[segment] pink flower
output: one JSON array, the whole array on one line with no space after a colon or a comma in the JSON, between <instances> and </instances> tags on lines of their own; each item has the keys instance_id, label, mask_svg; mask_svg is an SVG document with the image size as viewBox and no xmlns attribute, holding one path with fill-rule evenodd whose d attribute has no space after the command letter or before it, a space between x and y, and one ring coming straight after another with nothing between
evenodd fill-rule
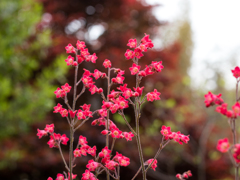
<instances>
[{"instance_id":1,"label":"pink flower","mask_svg":"<svg viewBox=\"0 0 240 180\"><path fill-rule=\"evenodd\" d=\"M151 65L152 65L156 72L161 72L161 70L165 67L162 65L162 61L156 62L158 61L152 61Z\"/></svg>"},{"instance_id":2,"label":"pink flower","mask_svg":"<svg viewBox=\"0 0 240 180\"><path fill-rule=\"evenodd\" d=\"M74 118L77 111L76 109L74 112L71 110L69 110L70 117L73 118Z\"/></svg>"},{"instance_id":3,"label":"pink flower","mask_svg":"<svg viewBox=\"0 0 240 180\"><path fill-rule=\"evenodd\" d=\"M54 132L54 124L49 124L51 125L46 125L45 129L43 129L47 132L52 133Z\"/></svg>"},{"instance_id":4,"label":"pink flower","mask_svg":"<svg viewBox=\"0 0 240 180\"><path fill-rule=\"evenodd\" d=\"M125 99L127 99L133 96L133 91L132 93L131 89L127 88L123 91L123 94L121 95L123 95Z\"/></svg>"},{"instance_id":5,"label":"pink flower","mask_svg":"<svg viewBox=\"0 0 240 180\"><path fill-rule=\"evenodd\" d=\"M86 47L85 42L81 41L78 40L76 44L78 50L82 50Z\"/></svg>"},{"instance_id":6,"label":"pink flower","mask_svg":"<svg viewBox=\"0 0 240 180\"><path fill-rule=\"evenodd\" d=\"M81 55L77 55L77 61L79 64L83 62L85 59L85 57Z\"/></svg>"},{"instance_id":7,"label":"pink flower","mask_svg":"<svg viewBox=\"0 0 240 180\"><path fill-rule=\"evenodd\" d=\"M73 65L74 60L74 56L73 58L70 54L67 59L65 61L67 64L67 66Z\"/></svg>"},{"instance_id":8,"label":"pink flower","mask_svg":"<svg viewBox=\"0 0 240 180\"><path fill-rule=\"evenodd\" d=\"M228 110L227 109L227 103L223 103L222 105L221 103L221 106L216 107L216 111L224 115L226 115Z\"/></svg>"},{"instance_id":9,"label":"pink flower","mask_svg":"<svg viewBox=\"0 0 240 180\"><path fill-rule=\"evenodd\" d=\"M64 180L64 175L59 173L58 172L56 180Z\"/></svg>"},{"instance_id":10,"label":"pink flower","mask_svg":"<svg viewBox=\"0 0 240 180\"><path fill-rule=\"evenodd\" d=\"M86 59L86 63L87 62L91 61L92 63L96 63L96 61L98 58L95 53L93 55L89 55Z\"/></svg>"},{"instance_id":11,"label":"pink flower","mask_svg":"<svg viewBox=\"0 0 240 180\"><path fill-rule=\"evenodd\" d=\"M80 108L77 113L77 116L78 120L85 119L86 119L86 117L84 113Z\"/></svg>"},{"instance_id":12,"label":"pink flower","mask_svg":"<svg viewBox=\"0 0 240 180\"><path fill-rule=\"evenodd\" d=\"M128 42L127 46L129 46L131 48L136 48L137 44L137 40L135 39L130 39Z\"/></svg>"},{"instance_id":13,"label":"pink flower","mask_svg":"<svg viewBox=\"0 0 240 180\"><path fill-rule=\"evenodd\" d=\"M240 163L240 144L236 144L234 148L234 151L233 156L236 162L236 163Z\"/></svg>"},{"instance_id":14,"label":"pink flower","mask_svg":"<svg viewBox=\"0 0 240 180\"><path fill-rule=\"evenodd\" d=\"M92 147L94 148L88 148L87 153L94 157L96 154L96 146Z\"/></svg>"},{"instance_id":15,"label":"pink flower","mask_svg":"<svg viewBox=\"0 0 240 180\"><path fill-rule=\"evenodd\" d=\"M219 151L223 153L229 152L228 151L230 147L230 145L227 138L222 139L218 140L217 149Z\"/></svg>"},{"instance_id":16,"label":"pink flower","mask_svg":"<svg viewBox=\"0 0 240 180\"><path fill-rule=\"evenodd\" d=\"M148 93L147 93L146 97L147 95L147 101L151 101L152 102L154 100L158 100L161 98L159 97L161 93L159 92L155 89L153 90L155 91Z\"/></svg>"},{"instance_id":17,"label":"pink flower","mask_svg":"<svg viewBox=\"0 0 240 180\"><path fill-rule=\"evenodd\" d=\"M130 163L130 159L126 157L121 154L120 155L117 151L116 154L113 158L114 161L118 162L120 166L125 166L125 167L129 165Z\"/></svg>"},{"instance_id":18,"label":"pink flower","mask_svg":"<svg viewBox=\"0 0 240 180\"><path fill-rule=\"evenodd\" d=\"M234 77L236 78L240 77L240 69L237 65L235 68L236 69L231 70L233 74Z\"/></svg>"},{"instance_id":19,"label":"pink flower","mask_svg":"<svg viewBox=\"0 0 240 180\"><path fill-rule=\"evenodd\" d=\"M64 48L66 49L66 53L76 53L75 48L70 44L69 44Z\"/></svg>"},{"instance_id":20,"label":"pink flower","mask_svg":"<svg viewBox=\"0 0 240 180\"><path fill-rule=\"evenodd\" d=\"M65 97L66 93L65 95L65 91L64 91L60 88L58 87L56 91L54 91L54 93L56 96L56 98Z\"/></svg>"},{"instance_id":21,"label":"pink flower","mask_svg":"<svg viewBox=\"0 0 240 180\"><path fill-rule=\"evenodd\" d=\"M110 110L112 114L116 113L118 111L119 107L119 105L118 104L114 104L114 105L110 107Z\"/></svg>"},{"instance_id":22,"label":"pink flower","mask_svg":"<svg viewBox=\"0 0 240 180\"><path fill-rule=\"evenodd\" d=\"M81 154L80 149L75 149L73 153L74 155L74 157L81 157Z\"/></svg>"},{"instance_id":23,"label":"pink flower","mask_svg":"<svg viewBox=\"0 0 240 180\"><path fill-rule=\"evenodd\" d=\"M65 135L67 134L63 134L60 139L60 140L63 145L67 145L67 143L69 140L69 138Z\"/></svg>"},{"instance_id":24,"label":"pink flower","mask_svg":"<svg viewBox=\"0 0 240 180\"><path fill-rule=\"evenodd\" d=\"M123 132L123 134L126 140L128 141L132 141L132 137L134 137L134 134L131 132L127 133L129 132Z\"/></svg>"},{"instance_id":25,"label":"pink flower","mask_svg":"<svg viewBox=\"0 0 240 180\"><path fill-rule=\"evenodd\" d=\"M81 135L79 137L79 144L82 145L86 145L88 143L86 139L87 138Z\"/></svg>"},{"instance_id":26,"label":"pink flower","mask_svg":"<svg viewBox=\"0 0 240 180\"><path fill-rule=\"evenodd\" d=\"M101 77L102 73L103 72L98 71L100 70L95 69L93 75L92 73L93 76L96 80Z\"/></svg>"},{"instance_id":27,"label":"pink flower","mask_svg":"<svg viewBox=\"0 0 240 180\"><path fill-rule=\"evenodd\" d=\"M125 55L125 56L127 60L135 58L134 57L134 52L128 49L127 50L124 55Z\"/></svg>"},{"instance_id":28,"label":"pink flower","mask_svg":"<svg viewBox=\"0 0 240 180\"><path fill-rule=\"evenodd\" d=\"M125 78L126 77L120 76L122 75L117 75L117 77L116 78L112 78L112 82L115 83L119 84L123 84L123 82Z\"/></svg>"},{"instance_id":29,"label":"pink flower","mask_svg":"<svg viewBox=\"0 0 240 180\"><path fill-rule=\"evenodd\" d=\"M66 85L61 86L62 90L66 92L66 93L70 92L71 88L71 85L70 87L68 83L64 84Z\"/></svg>"},{"instance_id":30,"label":"pink flower","mask_svg":"<svg viewBox=\"0 0 240 180\"><path fill-rule=\"evenodd\" d=\"M94 93L98 92L98 89L96 85L92 85L89 89L89 90L91 93L91 95L96 94Z\"/></svg>"},{"instance_id":31,"label":"pink flower","mask_svg":"<svg viewBox=\"0 0 240 180\"><path fill-rule=\"evenodd\" d=\"M86 49L82 49L81 51L81 55L85 57L86 56L90 54L88 51L87 47Z\"/></svg>"},{"instance_id":32,"label":"pink flower","mask_svg":"<svg viewBox=\"0 0 240 180\"><path fill-rule=\"evenodd\" d=\"M102 158L106 157L110 157L111 150L109 150L107 146L106 147L105 146L99 154L99 157Z\"/></svg>"},{"instance_id":33,"label":"pink flower","mask_svg":"<svg viewBox=\"0 0 240 180\"><path fill-rule=\"evenodd\" d=\"M47 180L54 180L50 177L49 176Z\"/></svg>"},{"instance_id":34,"label":"pink flower","mask_svg":"<svg viewBox=\"0 0 240 180\"><path fill-rule=\"evenodd\" d=\"M82 174L82 176L81 180L96 180L98 179L94 176L95 175L88 170L85 170L85 173Z\"/></svg>"},{"instance_id":35,"label":"pink flower","mask_svg":"<svg viewBox=\"0 0 240 180\"><path fill-rule=\"evenodd\" d=\"M128 105L128 101L123 98L124 97L120 96L115 100L115 103L117 103L119 107L119 109L122 109L130 107Z\"/></svg>"},{"instance_id":36,"label":"pink flower","mask_svg":"<svg viewBox=\"0 0 240 180\"><path fill-rule=\"evenodd\" d=\"M153 163L151 166L151 168L155 171L156 166L157 168L157 160L155 158L155 160L153 159L149 159L147 162L147 165L150 165L152 162L153 160L155 161Z\"/></svg>"},{"instance_id":37,"label":"pink flower","mask_svg":"<svg viewBox=\"0 0 240 180\"><path fill-rule=\"evenodd\" d=\"M212 94L209 90L208 94L204 95L205 99L205 101L204 101L206 105L206 107L210 107L209 106L217 104L220 105L224 102L223 101L221 98L221 94L217 95Z\"/></svg>"},{"instance_id":38,"label":"pink flower","mask_svg":"<svg viewBox=\"0 0 240 180\"><path fill-rule=\"evenodd\" d=\"M100 163L98 163L93 160L89 160L87 165L86 166L89 170L90 171L94 171L98 168L99 164Z\"/></svg>"},{"instance_id":39,"label":"pink flower","mask_svg":"<svg viewBox=\"0 0 240 180\"><path fill-rule=\"evenodd\" d=\"M54 107L54 109L53 113L59 113L61 111L62 107L63 106L59 103L58 102L57 106Z\"/></svg>"},{"instance_id":40,"label":"pink flower","mask_svg":"<svg viewBox=\"0 0 240 180\"><path fill-rule=\"evenodd\" d=\"M129 68L131 72L131 75L134 75L138 73L140 69L141 66L139 66L134 63L133 63L132 67Z\"/></svg>"},{"instance_id":41,"label":"pink flower","mask_svg":"<svg viewBox=\"0 0 240 180\"><path fill-rule=\"evenodd\" d=\"M111 68L112 65L110 60L106 59L105 59L103 63L103 66L106 68Z\"/></svg>"},{"instance_id":42,"label":"pink flower","mask_svg":"<svg viewBox=\"0 0 240 180\"><path fill-rule=\"evenodd\" d=\"M48 135L47 131L43 130L41 130L37 129L38 132L37 135L39 138L39 139L43 137L41 136L47 136Z\"/></svg>"},{"instance_id":43,"label":"pink flower","mask_svg":"<svg viewBox=\"0 0 240 180\"><path fill-rule=\"evenodd\" d=\"M118 129L113 129L112 131L111 129L111 134L112 138L120 138L120 136L122 133L123 132Z\"/></svg>"},{"instance_id":44,"label":"pink flower","mask_svg":"<svg viewBox=\"0 0 240 180\"><path fill-rule=\"evenodd\" d=\"M106 162L105 167L110 170L114 171L116 166L118 166L118 163L112 160L110 160Z\"/></svg>"},{"instance_id":45,"label":"pink flower","mask_svg":"<svg viewBox=\"0 0 240 180\"><path fill-rule=\"evenodd\" d=\"M138 88L133 87L134 91L138 92L140 96L141 94L142 96L142 92L144 88L145 87L136 87Z\"/></svg>"},{"instance_id":46,"label":"pink flower","mask_svg":"<svg viewBox=\"0 0 240 180\"><path fill-rule=\"evenodd\" d=\"M160 130L161 134L166 138L164 139L168 139L168 137L171 133L172 135L171 128L172 127L167 127L164 125L163 124L161 131Z\"/></svg>"},{"instance_id":47,"label":"pink flower","mask_svg":"<svg viewBox=\"0 0 240 180\"><path fill-rule=\"evenodd\" d=\"M62 108L60 112L60 113L62 117L67 117L68 115L68 111L69 110Z\"/></svg>"},{"instance_id":48,"label":"pink flower","mask_svg":"<svg viewBox=\"0 0 240 180\"><path fill-rule=\"evenodd\" d=\"M141 49L137 48L134 50L134 56L139 59L143 56Z\"/></svg>"},{"instance_id":49,"label":"pink flower","mask_svg":"<svg viewBox=\"0 0 240 180\"><path fill-rule=\"evenodd\" d=\"M236 102L232 107L233 111L235 115L236 116L240 116L240 103L238 102Z\"/></svg>"}]
</instances>

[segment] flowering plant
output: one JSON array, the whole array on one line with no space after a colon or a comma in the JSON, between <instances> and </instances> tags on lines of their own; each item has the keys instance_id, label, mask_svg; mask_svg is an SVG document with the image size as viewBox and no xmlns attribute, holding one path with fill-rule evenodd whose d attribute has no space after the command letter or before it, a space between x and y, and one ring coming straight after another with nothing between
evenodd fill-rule
<instances>
[{"instance_id":1,"label":"flowering plant","mask_svg":"<svg viewBox=\"0 0 240 180\"><path fill-rule=\"evenodd\" d=\"M151 65L146 65L143 69L139 64L139 60L147 50L154 46L149 36L145 34L138 45L136 39L130 39L127 45L134 50L128 49L125 54L127 60L132 60L133 64L129 69L132 75L136 76L136 85L133 89L129 88L127 84L124 84L124 78L125 71L118 68L112 67L111 61L107 59L104 60L103 65L106 69L106 72L102 72L97 69L91 72L85 68L80 80L78 77L78 67L83 61L95 63L98 58L95 53L91 56L86 47L85 43L81 41L77 41L76 48L69 44L65 47L67 53L75 54L75 57L69 55L65 61L67 65L75 67L75 74L73 92L73 103L71 107L68 101L68 94L73 88L67 83L58 88L55 92L56 98L62 98L67 108L63 108L63 105L59 103L54 107L54 113L58 113L67 120L70 130L70 137L55 133L54 128L54 124L46 125L44 130L38 130L37 136L40 137L50 135L48 143L49 147L58 149L66 168L66 172L57 174L56 180L70 180L75 179L77 175L73 174L73 169L75 165L76 158L89 155L93 158L88 161L85 172L82 175L82 180L96 180L99 174L106 172L106 179L112 178L116 180L120 180L120 167L129 165L131 159L117 152L114 156L113 151L115 141L119 139L125 139L130 142L134 136L136 139L140 163L139 169L133 178L134 180L141 171L144 180L146 180L146 176L147 172L150 168L154 170L157 166L157 158L163 148L172 140L178 142L179 144L188 143L189 139L188 135L181 134L180 132L172 132L170 127L162 126L161 130L162 138L158 149L155 155L152 159L144 160L141 144L139 125L141 114L140 112L142 104L146 101L154 101L160 99L160 93L155 89L143 96L144 86L140 87L142 78L160 72L163 68L162 62L152 61ZM77 147L73 147L74 137L74 133L87 121L93 119L93 115L98 115L99 118L92 120L92 125L104 126L101 134L106 136L106 146L98 151L96 146L89 146L86 137L79 135ZM92 112L91 109L91 104L83 104L80 108L76 107L76 103L79 98L88 89L92 94L98 93L102 99L102 107ZM117 126L110 118L110 113L117 113L122 116L130 131L126 132L121 131ZM133 106L135 118L135 127L132 127L128 122L124 113L124 109L128 108L129 105ZM69 138L69 162L67 163L64 157L61 149L61 145L67 145ZM100 79L98 78L106 79L107 83L106 92L101 88L97 87L94 80ZM77 88L81 82L83 85L82 89L78 95ZM112 90L114 84L119 86ZM53 180L50 176L47 180ZM112 137L112 141L108 140ZM116 74L112 77L113 73ZM184 175L182 179L186 177Z\"/></svg>"},{"instance_id":2,"label":"flowering plant","mask_svg":"<svg viewBox=\"0 0 240 180\"><path fill-rule=\"evenodd\" d=\"M222 94L216 95L215 95L211 92L207 92L209 93L205 95L205 103L206 107L211 107L209 106L217 105L216 110L219 113L227 117L228 118L228 122L230 126L233 137L233 141L232 146L230 143L228 139L229 138L220 139L217 144L217 150L223 153L227 153L228 152L233 165L234 165L235 169L235 179L238 180L239 178L240 149L240 145L237 140L236 124L236 120L240 115L240 104L239 102L240 98L238 94L238 85L240 81L240 69L238 66L234 68L236 69L231 70L233 75L236 79L236 100L235 98L236 103L232 106L232 109L228 110L227 108L228 104L224 102L225 101L221 98Z\"/></svg>"}]
</instances>

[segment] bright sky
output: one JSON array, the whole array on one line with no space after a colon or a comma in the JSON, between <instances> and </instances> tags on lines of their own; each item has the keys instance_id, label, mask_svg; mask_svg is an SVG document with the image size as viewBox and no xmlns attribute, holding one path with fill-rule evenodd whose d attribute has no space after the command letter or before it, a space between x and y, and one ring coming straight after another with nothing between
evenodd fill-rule
<instances>
[{"instance_id":1,"label":"bright sky","mask_svg":"<svg viewBox=\"0 0 240 180\"><path fill-rule=\"evenodd\" d=\"M206 61L211 68L215 68L222 72L226 78L226 87L235 87L235 79L232 77L230 69L233 69L236 65L240 66L240 0L193 0L189 2L189 17L193 33L194 49L191 70L188 72L192 79L192 83L194 87L198 87L202 86L204 81L208 78L208 82L205 86L206 89L213 89L215 86L215 82L211 80L214 75L212 70L206 67ZM186 5L186 0L146 0L147 3L152 4L163 4L158 8L154 12L158 19L173 22L179 19L184 12L184 5ZM235 59L238 63L234 63L233 59Z\"/></svg>"}]
</instances>

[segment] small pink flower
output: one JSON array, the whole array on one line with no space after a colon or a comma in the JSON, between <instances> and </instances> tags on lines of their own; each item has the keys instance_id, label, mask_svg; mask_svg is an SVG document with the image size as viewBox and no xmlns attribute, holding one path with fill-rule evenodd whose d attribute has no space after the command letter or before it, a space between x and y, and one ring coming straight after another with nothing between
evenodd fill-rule
<instances>
[{"instance_id":1,"label":"small pink flower","mask_svg":"<svg viewBox=\"0 0 240 180\"><path fill-rule=\"evenodd\" d=\"M63 106L59 103L58 102L57 106L54 107L54 109L53 113L59 113L61 111L62 107Z\"/></svg>"},{"instance_id":2,"label":"small pink flower","mask_svg":"<svg viewBox=\"0 0 240 180\"><path fill-rule=\"evenodd\" d=\"M85 57L86 56L90 54L88 51L87 47L86 49L82 49L81 51L81 55Z\"/></svg>"},{"instance_id":3,"label":"small pink flower","mask_svg":"<svg viewBox=\"0 0 240 180\"><path fill-rule=\"evenodd\" d=\"M74 112L71 110L69 110L70 117L73 118L74 118L77 111L76 109Z\"/></svg>"},{"instance_id":4,"label":"small pink flower","mask_svg":"<svg viewBox=\"0 0 240 180\"><path fill-rule=\"evenodd\" d=\"M237 65L235 68L236 69L231 70L233 74L234 77L236 78L240 77L240 69Z\"/></svg>"},{"instance_id":5,"label":"small pink flower","mask_svg":"<svg viewBox=\"0 0 240 180\"><path fill-rule=\"evenodd\" d=\"M68 111L69 110L62 108L60 112L60 113L62 117L67 117L68 115Z\"/></svg>"},{"instance_id":6,"label":"small pink flower","mask_svg":"<svg viewBox=\"0 0 240 180\"><path fill-rule=\"evenodd\" d=\"M136 48L137 44L137 40L135 39L130 39L128 42L127 46L129 46L131 48Z\"/></svg>"},{"instance_id":7,"label":"small pink flower","mask_svg":"<svg viewBox=\"0 0 240 180\"><path fill-rule=\"evenodd\" d=\"M102 158L106 157L110 157L111 150L109 150L107 146L106 147L105 146L99 154L99 157Z\"/></svg>"},{"instance_id":8,"label":"small pink flower","mask_svg":"<svg viewBox=\"0 0 240 180\"><path fill-rule=\"evenodd\" d=\"M73 44L69 44L64 48L66 49L66 53L76 53L75 48L71 45Z\"/></svg>"},{"instance_id":9,"label":"small pink flower","mask_svg":"<svg viewBox=\"0 0 240 180\"><path fill-rule=\"evenodd\" d=\"M80 149L75 149L73 153L74 155L74 157L81 157L81 154Z\"/></svg>"},{"instance_id":10,"label":"small pink flower","mask_svg":"<svg viewBox=\"0 0 240 180\"><path fill-rule=\"evenodd\" d=\"M81 135L79 137L79 144L82 145L86 145L88 143L86 139L87 138Z\"/></svg>"},{"instance_id":11,"label":"small pink flower","mask_svg":"<svg viewBox=\"0 0 240 180\"><path fill-rule=\"evenodd\" d=\"M92 63L96 63L96 61L98 58L95 53L93 55L89 55L86 59L86 62L90 62L91 60Z\"/></svg>"},{"instance_id":12,"label":"small pink flower","mask_svg":"<svg viewBox=\"0 0 240 180\"><path fill-rule=\"evenodd\" d=\"M131 72L131 75L134 75L138 73L140 69L141 66L137 65L134 63L133 63L132 67L129 68Z\"/></svg>"},{"instance_id":13,"label":"small pink flower","mask_svg":"<svg viewBox=\"0 0 240 180\"><path fill-rule=\"evenodd\" d=\"M65 61L67 64L67 66L73 65L74 60L74 56L73 58L70 54L67 59Z\"/></svg>"},{"instance_id":14,"label":"small pink flower","mask_svg":"<svg viewBox=\"0 0 240 180\"><path fill-rule=\"evenodd\" d=\"M172 135L171 128L172 127L167 127L164 125L163 124L161 131L160 131L163 136L167 139L168 139L168 137L171 133Z\"/></svg>"},{"instance_id":15,"label":"small pink flower","mask_svg":"<svg viewBox=\"0 0 240 180\"><path fill-rule=\"evenodd\" d=\"M158 61L152 61L151 65L152 65L156 72L161 72L161 70L165 67L162 65L162 61L156 62Z\"/></svg>"},{"instance_id":16,"label":"small pink flower","mask_svg":"<svg viewBox=\"0 0 240 180\"><path fill-rule=\"evenodd\" d=\"M132 137L134 137L134 134L131 132L127 133L129 132L123 132L123 134L126 140L128 141L132 141Z\"/></svg>"},{"instance_id":17,"label":"small pink flower","mask_svg":"<svg viewBox=\"0 0 240 180\"><path fill-rule=\"evenodd\" d=\"M58 172L56 180L64 180L64 175L59 173Z\"/></svg>"},{"instance_id":18,"label":"small pink flower","mask_svg":"<svg viewBox=\"0 0 240 180\"><path fill-rule=\"evenodd\" d=\"M95 160L89 160L87 165L86 166L89 170L90 171L94 171L98 168L99 164L100 163L93 161Z\"/></svg>"},{"instance_id":19,"label":"small pink flower","mask_svg":"<svg viewBox=\"0 0 240 180\"><path fill-rule=\"evenodd\" d=\"M106 68L111 68L112 65L110 60L106 59L105 59L103 63L103 66Z\"/></svg>"},{"instance_id":20,"label":"small pink flower","mask_svg":"<svg viewBox=\"0 0 240 180\"><path fill-rule=\"evenodd\" d=\"M119 84L123 84L123 82L125 78L126 77L120 76L122 75L117 75L117 77L116 78L112 78L112 82L115 83Z\"/></svg>"},{"instance_id":21,"label":"small pink flower","mask_svg":"<svg viewBox=\"0 0 240 180\"><path fill-rule=\"evenodd\" d=\"M134 57L134 52L128 49L127 50L124 55L125 55L125 56L127 60L135 58Z\"/></svg>"},{"instance_id":22,"label":"small pink flower","mask_svg":"<svg viewBox=\"0 0 240 180\"><path fill-rule=\"evenodd\" d=\"M236 162L236 163L240 163L240 144L236 144L234 147L234 151L233 156Z\"/></svg>"},{"instance_id":23,"label":"small pink flower","mask_svg":"<svg viewBox=\"0 0 240 180\"><path fill-rule=\"evenodd\" d=\"M240 103L238 102L236 102L232 107L233 111L235 115L236 116L240 116Z\"/></svg>"},{"instance_id":24,"label":"small pink flower","mask_svg":"<svg viewBox=\"0 0 240 180\"><path fill-rule=\"evenodd\" d=\"M81 55L77 55L77 61L79 64L83 62L85 59L85 57Z\"/></svg>"},{"instance_id":25,"label":"small pink flower","mask_svg":"<svg viewBox=\"0 0 240 180\"><path fill-rule=\"evenodd\" d=\"M217 149L219 151L223 153L229 152L228 151L230 147L230 145L227 138L222 139L218 140Z\"/></svg>"},{"instance_id":26,"label":"small pink flower","mask_svg":"<svg viewBox=\"0 0 240 180\"><path fill-rule=\"evenodd\" d=\"M86 47L85 42L81 41L78 40L76 44L78 50L82 50Z\"/></svg>"},{"instance_id":27,"label":"small pink flower","mask_svg":"<svg viewBox=\"0 0 240 180\"><path fill-rule=\"evenodd\" d=\"M118 166L118 163L112 160L110 160L106 162L105 167L110 170L114 171L116 166Z\"/></svg>"},{"instance_id":28,"label":"small pink flower","mask_svg":"<svg viewBox=\"0 0 240 180\"><path fill-rule=\"evenodd\" d=\"M43 137L41 136L47 136L48 135L47 131L43 130L41 130L37 129L38 132L37 135L39 138L39 139Z\"/></svg>"},{"instance_id":29,"label":"small pink flower","mask_svg":"<svg viewBox=\"0 0 240 180\"><path fill-rule=\"evenodd\" d=\"M96 80L101 77L102 73L103 72L98 71L100 70L95 69L93 75L92 73L93 76Z\"/></svg>"},{"instance_id":30,"label":"small pink flower","mask_svg":"<svg viewBox=\"0 0 240 180\"><path fill-rule=\"evenodd\" d=\"M87 153L94 157L95 157L96 153L96 146L95 146L91 148L88 148Z\"/></svg>"},{"instance_id":31,"label":"small pink flower","mask_svg":"<svg viewBox=\"0 0 240 180\"><path fill-rule=\"evenodd\" d=\"M64 84L66 85L61 86L62 90L66 92L66 93L70 92L71 88L71 85L70 87L68 83Z\"/></svg>"},{"instance_id":32,"label":"small pink flower","mask_svg":"<svg viewBox=\"0 0 240 180\"><path fill-rule=\"evenodd\" d=\"M134 56L139 59L143 56L141 49L137 48L134 50Z\"/></svg>"},{"instance_id":33,"label":"small pink flower","mask_svg":"<svg viewBox=\"0 0 240 180\"><path fill-rule=\"evenodd\" d=\"M67 134L63 134L60 139L60 140L63 145L67 145L67 143L69 140L69 138L65 135Z\"/></svg>"},{"instance_id":34,"label":"small pink flower","mask_svg":"<svg viewBox=\"0 0 240 180\"><path fill-rule=\"evenodd\" d=\"M223 101L221 98L221 94L217 95L212 94L209 90L208 94L204 95L205 98L205 102L204 100L206 107L210 107L209 106L217 104L220 105L224 102Z\"/></svg>"},{"instance_id":35,"label":"small pink flower","mask_svg":"<svg viewBox=\"0 0 240 180\"><path fill-rule=\"evenodd\" d=\"M86 117L84 113L80 108L77 113L77 116L78 120L85 119L86 119Z\"/></svg>"},{"instance_id":36,"label":"small pink flower","mask_svg":"<svg viewBox=\"0 0 240 180\"><path fill-rule=\"evenodd\" d=\"M147 165L151 164L152 162L154 160L154 161L152 165L151 166L151 167L155 172L155 170L157 166L157 160L155 158L155 160L153 159L149 159L147 162Z\"/></svg>"},{"instance_id":37,"label":"small pink flower","mask_svg":"<svg viewBox=\"0 0 240 180\"><path fill-rule=\"evenodd\" d=\"M52 133L54 132L54 124L49 124L51 125L46 125L45 129L43 129L47 132Z\"/></svg>"}]
</instances>

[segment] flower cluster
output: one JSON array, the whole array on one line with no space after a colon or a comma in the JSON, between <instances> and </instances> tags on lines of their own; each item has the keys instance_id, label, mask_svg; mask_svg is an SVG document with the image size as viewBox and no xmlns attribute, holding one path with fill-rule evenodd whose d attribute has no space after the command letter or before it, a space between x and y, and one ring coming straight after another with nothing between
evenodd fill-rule
<instances>
[{"instance_id":1,"label":"flower cluster","mask_svg":"<svg viewBox=\"0 0 240 180\"><path fill-rule=\"evenodd\" d=\"M46 125L45 129L43 130L41 130L37 129L38 132L37 135L39 138L39 139L43 137L41 136L47 136L48 134L50 135L50 139L47 144L48 144L50 148L56 147L57 149L60 145L60 143L64 145L67 145L67 143L69 140L69 139L66 135L66 134L61 135L59 134L54 133L54 124L49 124L51 125Z\"/></svg>"},{"instance_id":2,"label":"flower cluster","mask_svg":"<svg viewBox=\"0 0 240 180\"><path fill-rule=\"evenodd\" d=\"M233 137L233 143L230 144L228 138L220 139L218 142L216 147L218 151L222 152L223 153L229 152L230 158L235 160L233 164L237 170L238 169L240 161L240 144L237 144L237 140L236 134L237 136L236 127L236 120L240 115L240 103L238 102L240 98L238 95L238 84L240 80L239 78L240 76L240 69L237 65L232 71L232 75L236 78L236 101L234 105L233 105L231 109L228 109L228 104L224 102L222 98L221 99L221 94L217 95L215 95L210 92L207 92L209 93L205 95L205 101L206 107L208 107L217 104L216 111L219 113L227 117L228 119L229 124L232 131ZM236 179L238 176L238 171L236 171L236 175L235 173Z\"/></svg>"},{"instance_id":3,"label":"flower cluster","mask_svg":"<svg viewBox=\"0 0 240 180\"><path fill-rule=\"evenodd\" d=\"M182 142L187 143L188 143L189 139L189 135L186 136L186 135L180 133L180 131L176 132L172 132L170 127L167 127L163 125L160 132L161 132L161 133L164 137L165 140L172 140L172 139L182 145L184 143Z\"/></svg>"},{"instance_id":4,"label":"flower cluster","mask_svg":"<svg viewBox=\"0 0 240 180\"><path fill-rule=\"evenodd\" d=\"M66 145L69 139L65 134L62 135L54 133L54 124L46 125L44 130L38 130L37 136L40 137L50 135L50 139L47 144L51 148L55 147L59 149L62 158L68 173L58 174L56 180L71 180L76 178L76 175L72 174L76 158L89 155L93 158L88 161L85 172L82 175L82 180L97 180L97 176L104 171L110 176L119 180L120 166L127 166L131 163L129 158L117 152L115 156L112 153L115 141L121 139L125 139L130 142L134 136L137 140L137 144L140 148L139 120L141 116L140 110L141 105L146 101L152 102L155 100L160 100L161 93L156 89L145 94L143 92L144 86L140 87L140 84L143 77L156 73L161 72L163 68L162 61L152 61L151 64L141 67L138 62L145 52L154 46L148 34L145 35L138 44L136 39L130 39L127 45L135 50L128 49L125 54L127 60L132 59L132 64L129 69L132 75L136 76L136 87L131 88L124 82L124 78L125 71L118 68L113 67L112 63L109 59L105 59L102 65L107 69L107 73L94 69L91 73L88 69L83 69L83 73L81 77L78 76L78 68L80 63L87 62L96 63L97 57L94 52L91 56L86 47L85 43L77 40L76 49L72 44L68 44L65 48L67 53L75 54L75 56L69 55L65 61L67 65L75 67L75 78L73 86L73 106L68 105L68 95L72 87L67 83L58 88L55 92L56 98L63 98L66 107L59 103L54 108L53 113L58 113L63 117L65 117L70 127L70 134L69 163L66 162L61 150L61 144ZM78 141L77 146L73 147L74 132L97 113L99 117L93 120L91 124L105 127L100 134L106 135L106 145L99 153L96 146L89 146L86 137L80 135ZM139 150L139 154L143 176L146 177L147 170L151 168L155 171L157 164L156 157L167 144L172 139L180 144L188 143L190 137L177 132L172 132L170 127L162 126L161 132L163 136L160 148L153 159L149 159L145 163L142 150ZM76 102L81 95L86 91L90 91L91 95L97 93L101 95L102 99L102 104L100 108L92 112L90 104L85 104L76 108ZM113 114L117 113L123 117L131 132L121 131L114 122L110 118L109 112ZM135 120L138 125L134 128L128 123L123 111L131 105L134 107ZM99 78L107 80L107 92L103 92L103 89L96 86L96 82ZM211 95L211 100L208 96L208 105L221 104L220 96ZM81 83L82 90L77 95L77 87ZM113 139L110 146L109 138ZM49 176L48 180L53 179ZM115 89L111 89L114 85ZM237 112L236 107L234 112ZM146 169L144 167L148 165Z\"/></svg>"},{"instance_id":5,"label":"flower cluster","mask_svg":"<svg viewBox=\"0 0 240 180\"><path fill-rule=\"evenodd\" d=\"M182 180L188 179L188 178L192 176L192 174L190 170L187 170L189 171L182 173L184 174L177 174L176 177L177 179Z\"/></svg>"}]
</instances>

